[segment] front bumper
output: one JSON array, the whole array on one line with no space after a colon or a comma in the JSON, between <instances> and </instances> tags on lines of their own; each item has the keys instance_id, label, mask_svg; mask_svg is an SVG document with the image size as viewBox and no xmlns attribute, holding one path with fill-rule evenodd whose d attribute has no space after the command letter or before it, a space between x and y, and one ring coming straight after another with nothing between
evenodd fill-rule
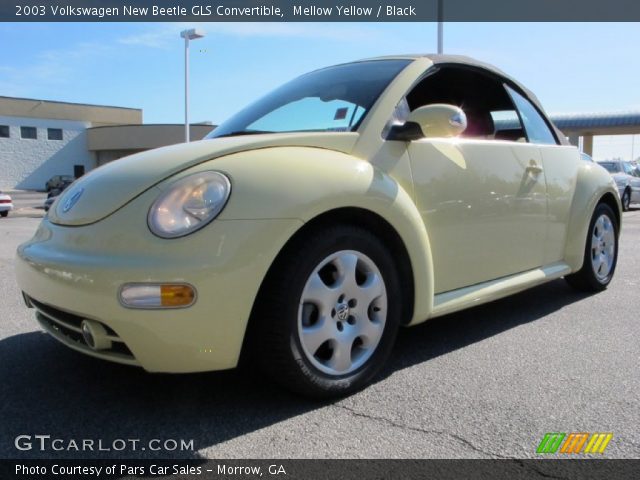
<instances>
[{"instance_id":1,"label":"front bumper","mask_svg":"<svg viewBox=\"0 0 640 480\"><path fill-rule=\"evenodd\" d=\"M45 217L33 239L19 247L16 262L16 273L19 286L36 309L38 319L44 329L71 348L104 359L140 366L153 372L189 372L227 369L237 365L247 324L256 294L271 263L288 239L303 224L298 220L216 220L202 230L183 238L164 240L151 235L146 225L146 214L150 200L157 192L143 195L101 222L81 227L55 226ZM145 310L122 307L118 299L119 287L130 282L182 282L192 284L198 291L197 303L187 308ZM113 350L92 351L83 341L78 329L83 318L103 323L113 340Z\"/></svg>"}]
</instances>

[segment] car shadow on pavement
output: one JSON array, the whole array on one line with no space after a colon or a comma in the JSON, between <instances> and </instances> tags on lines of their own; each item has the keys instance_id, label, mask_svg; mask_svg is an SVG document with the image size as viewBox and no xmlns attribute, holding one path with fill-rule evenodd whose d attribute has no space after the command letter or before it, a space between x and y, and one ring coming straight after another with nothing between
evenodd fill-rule
<instances>
[{"instance_id":1,"label":"car shadow on pavement","mask_svg":"<svg viewBox=\"0 0 640 480\"><path fill-rule=\"evenodd\" d=\"M0 458L198 458L195 451L132 451L127 448L124 452L74 451L18 451L14 445L15 436L44 434L63 439L101 439L108 446L116 439L139 439L145 443L155 439L194 440L195 449L205 448L295 416L318 407L316 403L297 397L258 377L242 371L230 371L183 375L150 374L138 368L119 365L91 358L68 349L44 333L34 332L14 336L0 341L0 423L2 427L0 438Z\"/></svg>"},{"instance_id":2,"label":"car shadow on pavement","mask_svg":"<svg viewBox=\"0 0 640 480\"><path fill-rule=\"evenodd\" d=\"M521 325L535 321L590 295L573 290L564 280L559 279L503 299L430 320L421 325L400 331L393 356L383 375L408 367L451 352L480 341Z\"/></svg>"},{"instance_id":3,"label":"car shadow on pavement","mask_svg":"<svg viewBox=\"0 0 640 480\"><path fill-rule=\"evenodd\" d=\"M17 450L13 443L17 435L49 435L53 438L72 439L102 439L107 446L117 439L140 439L142 443L154 439L193 439L196 450L212 446L325 406L332 402L315 402L288 393L260 376L244 370L184 375L149 374L138 368L122 366L87 357L63 347L45 333L31 332L10 337L0 341L0 423L3 427L0 439L0 458L200 458L196 451L117 451L97 452ZM525 323L535 321L556 310L585 297L573 291L561 281L556 281L506 299L427 322L423 325L401 331L392 357L379 380L396 371L464 347Z\"/></svg>"}]
</instances>

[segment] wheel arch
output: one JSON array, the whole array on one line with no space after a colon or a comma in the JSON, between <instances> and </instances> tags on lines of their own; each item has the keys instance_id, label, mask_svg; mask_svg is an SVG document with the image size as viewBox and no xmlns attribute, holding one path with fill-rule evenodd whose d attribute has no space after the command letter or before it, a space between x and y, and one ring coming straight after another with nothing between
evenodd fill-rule
<instances>
[{"instance_id":1,"label":"wheel arch","mask_svg":"<svg viewBox=\"0 0 640 480\"><path fill-rule=\"evenodd\" d=\"M605 203L611 207L615 215L619 232L622 225L622 205L614 179L602 168L590 168L586 166L579 171L573 199L565 249L565 260L573 272L577 272L582 268L585 247L587 239L587 231L593 214L598 204Z\"/></svg>"},{"instance_id":2,"label":"wheel arch","mask_svg":"<svg viewBox=\"0 0 640 480\"><path fill-rule=\"evenodd\" d=\"M414 324L426 319L433 305L433 283L431 275L428 283L431 288L431 294L427 297L428 291L422 299L417 293L418 285L424 282L423 275L432 273L430 254L427 256L429 265L416 265L416 259L412 257L410 248L398 229L386 218L381 214L365 208L352 206L332 209L319 214L304 223L289 239L282 247L272 262L261 283L253 305L247 326L241 354L242 364L250 350L250 345L253 340L252 333L257 330L254 326L256 322L260 322L259 314L262 297L270 283L292 251L301 248L306 237L322 230L325 226L339 224L361 227L381 238L385 245L391 245L391 252L397 255L394 262L397 266L399 275L402 280L402 325ZM424 298L428 298L428 312L424 312Z\"/></svg>"},{"instance_id":3,"label":"wheel arch","mask_svg":"<svg viewBox=\"0 0 640 480\"><path fill-rule=\"evenodd\" d=\"M400 277L408 288L403 288L403 317L401 323L406 325L411 321L414 311L415 288L414 271L407 247L401 236L391 224L382 216L372 211L359 207L342 207L322 213L304 224L291 238L284 246L272 264L270 271L277 267L278 263L284 260L291 249L296 247L307 235L311 235L329 225L343 224L362 228L375 235L390 247L391 252L397 255L394 262L397 266Z\"/></svg>"},{"instance_id":4,"label":"wheel arch","mask_svg":"<svg viewBox=\"0 0 640 480\"><path fill-rule=\"evenodd\" d=\"M233 192L221 217L231 220L246 219L292 218L302 221L300 230L304 231L329 218L361 224L374 230L382 224L385 232L393 231L401 239L410 261L413 274L414 296L411 325L429 318L433 308L433 262L427 228L411 194L410 179L399 180L382 169L366 161L348 154L326 149L303 147L278 147L246 152L216 160L215 168L228 173L232 179ZM270 262L271 266L290 244L291 236L282 241Z\"/></svg>"},{"instance_id":5,"label":"wheel arch","mask_svg":"<svg viewBox=\"0 0 640 480\"><path fill-rule=\"evenodd\" d=\"M604 203L608 205L613 211L615 216L615 219L619 230L621 227L621 220L622 220L615 194L610 192L606 192L599 200L596 204Z\"/></svg>"}]
</instances>

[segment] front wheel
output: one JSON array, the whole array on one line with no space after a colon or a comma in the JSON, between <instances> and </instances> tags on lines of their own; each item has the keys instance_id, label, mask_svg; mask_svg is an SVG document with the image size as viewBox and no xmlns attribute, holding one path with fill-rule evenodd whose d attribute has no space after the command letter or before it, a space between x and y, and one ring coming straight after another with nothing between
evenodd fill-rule
<instances>
[{"instance_id":1,"label":"front wheel","mask_svg":"<svg viewBox=\"0 0 640 480\"><path fill-rule=\"evenodd\" d=\"M254 325L253 343L259 363L274 380L292 390L313 397L332 397L346 395L356 391L370 382L384 364L392 349L402 313L398 274L390 253L378 238L366 230L349 226L335 226L297 240L286 252L287 258L278 263L260 297Z\"/></svg>"},{"instance_id":2,"label":"front wheel","mask_svg":"<svg viewBox=\"0 0 640 480\"><path fill-rule=\"evenodd\" d=\"M608 205L601 203L596 207L589 226L582 269L577 272L565 277L568 283L573 287L579 290L592 292L605 290L613 277L617 262L619 228L613 210Z\"/></svg>"}]
</instances>

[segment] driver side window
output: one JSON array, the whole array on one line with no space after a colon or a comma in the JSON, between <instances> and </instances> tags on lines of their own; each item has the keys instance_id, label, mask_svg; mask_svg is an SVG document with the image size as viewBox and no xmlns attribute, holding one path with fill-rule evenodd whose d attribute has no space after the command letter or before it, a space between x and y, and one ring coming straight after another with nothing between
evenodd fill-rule
<instances>
[{"instance_id":1,"label":"driver side window","mask_svg":"<svg viewBox=\"0 0 640 480\"><path fill-rule=\"evenodd\" d=\"M421 80L407 96L408 105L411 111L422 106L439 103L454 105L460 107L465 113L467 117L467 127L461 137L490 140L527 141L519 116L510 97L507 93L501 79L471 68L448 66L441 66Z\"/></svg>"},{"instance_id":2,"label":"driver side window","mask_svg":"<svg viewBox=\"0 0 640 480\"><path fill-rule=\"evenodd\" d=\"M421 106L440 103L454 105L459 107L466 113L468 125L461 137L489 140L500 140L541 144L558 144L555 136L545 120L529 100L509 86L499 77L470 67L450 66L437 66L423 78L405 98L410 112Z\"/></svg>"},{"instance_id":3,"label":"driver side window","mask_svg":"<svg viewBox=\"0 0 640 480\"><path fill-rule=\"evenodd\" d=\"M555 136L551 131L545 120L532 104L524 97L507 85L506 88L518 110L525 127L528 138L531 143L556 145L557 143Z\"/></svg>"}]
</instances>

